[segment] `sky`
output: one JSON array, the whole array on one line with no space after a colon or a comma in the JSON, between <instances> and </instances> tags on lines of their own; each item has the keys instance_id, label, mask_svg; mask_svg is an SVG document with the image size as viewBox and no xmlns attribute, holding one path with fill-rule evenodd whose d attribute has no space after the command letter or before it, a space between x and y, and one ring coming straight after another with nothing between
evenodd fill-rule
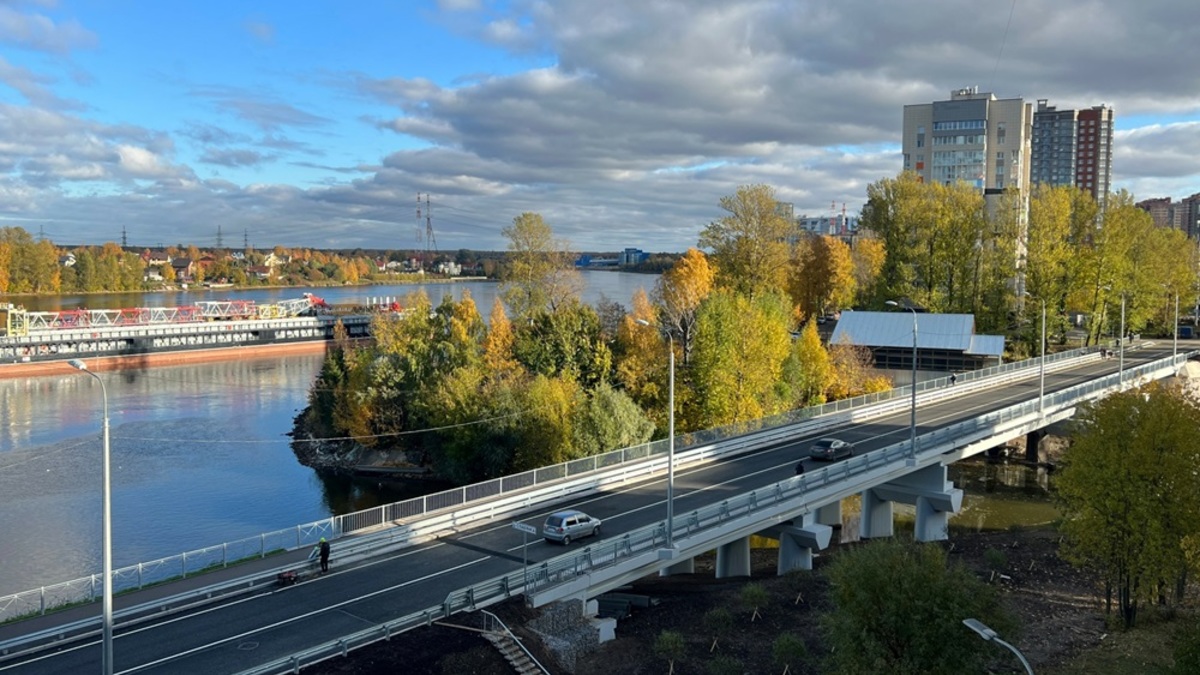
<instances>
[{"instance_id":1,"label":"sky","mask_svg":"<svg viewBox=\"0 0 1200 675\"><path fill-rule=\"evenodd\" d=\"M539 212L560 240L575 251L682 251L696 245L701 229L723 214L717 202L743 185L766 183L800 216L860 211L869 184L899 173L902 106L948 99L952 90L974 86L1003 98L1047 99L1061 109L1107 104L1116 110L1113 184L1140 199L1200 193L1200 3L1189 0L1024 0L970 4L957 0L605 0L601 2L525 0L258 1L0 0L0 226L17 226L61 244L200 245L274 247L503 250L507 243L501 231L523 212Z\"/></svg>"}]
</instances>

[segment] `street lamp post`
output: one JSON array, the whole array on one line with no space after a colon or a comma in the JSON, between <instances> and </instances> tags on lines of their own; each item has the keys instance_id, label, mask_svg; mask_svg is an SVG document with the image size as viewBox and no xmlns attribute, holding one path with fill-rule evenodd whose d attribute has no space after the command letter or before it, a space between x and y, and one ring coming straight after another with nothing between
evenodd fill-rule
<instances>
[{"instance_id":1,"label":"street lamp post","mask_svg":"<svg viewBox=\"0 0 1200 675\"><path fill-rule=\"evenodd\" d=\"M963 624L978 634L986 641L995 642L1010 650L1020 661L1028 675L1033 675L1033 671L1029 663L1021 652L1013 645L999 638L998 634L992 629L976 619L972 618L967 618L962 621Z\"/></svg>"},{"instance_id":2,"label":"street lamp post","mask_svg":"<svg viewBox=\"0 0 1200 675\"><path fill-rule=\"evenodd\" d=\"M1179 295L1177 291L1175 294L1175 314L1173 328L1173 359L1177 357L1178 349L1179 315Z\"/></svg>"},{"instance_id":3,"label":"street lamp post","mask_svg":"<svg viewBox=\"0 0 1200 675\"><path fill-rule=\"evenodd\" d=\"M103 400L103 430L102 434L103 452L103 498L102 515L103 577L102 592L103 632L103 675L113 675L113 605L112 582L111 505L111 484L109 418L109 410L107 392L103 379L88 369L83 360L73 359L68 362L70 366L86 373L100 383Z\"/></svg>"},{"instance_id":4,"label":"street lamp post","mask_svg":"<svg viewBox=\"0 0 1200 675\"><path fill-rule=\"evenodd\" d=\"M1119 345L1119 367L1118 390L1123 392L1124 368L1125 334L1125 319L1126 297L1125 293L1121 294L1121 315Z\"/></svg>"},{"instance_id":5,"label":"street lamp post","mask_svg":"<svg viewBox=\"0 0 1200 675\"><path fill-rule=\"evenodd\" d=\"M674 548L673 535L673 501L675 426L675 406L674 402L675 376L675 361L673 343L673 337L667 332L669 357L668 390L668 406L669 410L668 431L668 464L667 497L666 544L667 548ZM635 319L636 323L648 327L652 325L644 319Z\"/></svg>"},{"instance_id":6,"label":"street lamp post","mask_svg":"<svg viewBox=\"0 0 1200 675\"><path fill-rule=\"evenodd\" d=\"M910 453L909 464L915 464L917 448L916 432L917 426L916 418L917 404L917 370L918 348L918 329L917 314L914 308L902 306L897 301L889 300L885 304L896 307L902 307L912 312L913 320L912 333L913 339L912 360L911 395L910 430Z\"/></svg>"},{"instance_id":7,"label":"street lamp post","mask_svg":"<svg viewBox=\"0 0 1200 675\"><path fill-rule=\"evenodd\" d=\"M1044 414L1045 377L1046 353L1047 307L1044 297L1041 301L1042 310L1040 359L1039 376L1039 415ZM1024 295L1032 297L1027 291Z\"/></svg>"}]
</instances>

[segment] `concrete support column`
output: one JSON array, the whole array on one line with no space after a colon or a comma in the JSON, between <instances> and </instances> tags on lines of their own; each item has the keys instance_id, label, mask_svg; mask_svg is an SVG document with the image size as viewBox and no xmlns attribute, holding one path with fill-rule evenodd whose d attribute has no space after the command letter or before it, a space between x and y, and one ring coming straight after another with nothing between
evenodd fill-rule
<instances>
[{"instance_id":1,"label":"concrete support column","mask_svg":"<svg viewBox=\"0 0 1200 675\"><path fill-rule=\"evenodd\" d=\"M840 527L842 523L841 518L841 500L819 507L816 512L816 523L833 527Z\"/></svg>"},{"instance_id":2,"label":"concrete support column","mask_svg":"<svg viewBox=\"0 0 1200 675\"><path fill-rule=\"evenodd\" d=\"M798 525L782 526L778 529L779 551L777 565L777 574L782 575L794 569L811 570L814 552L825 549L831 540L832 530L830 526L816 523L813 514L806 514Z\"/></svg>"},{"instance_id":3,"label":"concrete support column","mask_svg":"<svg viewBox=\"0 0 1200 675\"><path fill-rule=\"evenodd\" d=\"M1029 462L1035 463L1039 462L1039 454L1040 442L1046 435L1045 429L1038 429L1028 433L1026 437L1025 460Z\"/></svg>"},{"instance_id":4,"label":"concrete support column","mask_svg":"<svg viewBox=\"0 0 1200 675\"><path fill-rule=\"evenodd\" d=\"M720 546L717 550L716 565L716 578L723 578L741 576L750 576L751 572L750 549L750 542L748 536Z\"/></svg>"},{"instance_id":5,"label":"concrete support column","mask_svg":"<svg viewBox=\"0 0 1200 675\"><path fill-rule=\"evenodd\" d=\"M914 540L923 542L948 540L948 512L938 510L933 500L921 496L916 499L916 520L914 530Z\"/></svg>"},{"instance_id":6,"label":"concrete support column","mask_svg":"<svg viewBox=\"0 0 1200 675\"><path fill-rule=\"evenodd\" d=\"M873 499L894 502L914 504L916 508L916 520L913 537L918 541L937 541L947 539L948 516L961 510L963 493L947 480L947 470L945 466L936 464L905 475L870 490ZM864 526L866 528L867 500L864 492ZM888 513L889 517L887 534L891 534L890 507ZM887 536L880 534L864 534L864 536Z\"/></svg>"},{"instance_id":7,"label":"concrete support column","mask_svg":"<svg viewBox=\"0 0 1200 675\"><path fill-rule=\"evenodd\" d=\"M665 577L680 574L689 574L694 573L695 569L694 562L694 558L688 558L659 571L659 577Z\"/></svg>"},{"instance_id":8,"label":"concrete support column","mask_svg":"<svg viewBox=\"0 0 1200 675\"><path fill-rule=\"evenodd\" d=\"M889 537L893 535L893 508L891 500L883 498L879 495L877 488L870 488L861 494L862 510L860 530L861 538L865 539L883 537Z\"/></svg>"}]
</instances>

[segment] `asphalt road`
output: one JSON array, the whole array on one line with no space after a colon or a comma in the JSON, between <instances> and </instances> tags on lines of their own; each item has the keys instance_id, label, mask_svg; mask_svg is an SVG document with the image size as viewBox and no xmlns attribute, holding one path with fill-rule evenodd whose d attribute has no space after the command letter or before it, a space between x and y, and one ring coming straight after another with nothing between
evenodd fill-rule
<instances>
[{"instance_id":1,"label":"asphalt road","mask_svg":"<svg viewBox=\"0 0 1200 675\"><path fill-rule=\"evenodd\" d=\"M302 649L442 603L450 591L521 569L523 536L506 521L460 532L439 542L411 548L390 557L339 570L335 550L331 572L323 577L169 618L124 628L118 623L113 654L117 673L206 674L233 673L298 652ZM795 439L790 443L749 455L675 473L676 515L795 476L795 467L815 438L833 435L855 443L858 455L907 439L909 432L909 410L903 409L892 416ZM603 519L603 540L657 522L665 516L664 478L559 504L558 508L571 506ZM918 434L1038 396L1037 374L1023 381L922 406L918 412ZM25 661L0 666L0 673L72 674L99 670L101 650L98 638ZM1047 393L1117 370L1116 358L1046 374ZM565 547L529 537L528 556L531 564L561 555ZM1165 345L1126 352L1126 367L1171 354L1169 340ZM539 529L550 507L523 520ZM592 545L597 540L587 539L570 544L570 550Z\"/></svg>"}]
</instances>

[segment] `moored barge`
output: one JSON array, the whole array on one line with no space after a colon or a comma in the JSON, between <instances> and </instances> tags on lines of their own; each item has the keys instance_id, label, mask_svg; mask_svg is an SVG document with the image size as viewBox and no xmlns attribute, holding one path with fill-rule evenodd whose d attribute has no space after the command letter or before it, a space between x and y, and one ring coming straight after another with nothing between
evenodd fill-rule
<instances>
[{"instance_id":1,"label":"moored barge","mask_svg":"<svg viewBox=\"0 0 1200 675\"><path fill-rule=\"evenodd\" d=\"M350 338L367 338L372 311L382 309L399 310L396 306L370 309L356 313L337 312L318 297L306 293L304 298L267 304L241 300L225 301L206 301L179 307L106 310L77 309L54 312L31 312L10 304L0 304L0 375L7 364L33 364L95 357L123 359L196 350L261 347L294 343L325 341L333 338L335 325L340 322Z\"/></svg>"}]
</instances>

